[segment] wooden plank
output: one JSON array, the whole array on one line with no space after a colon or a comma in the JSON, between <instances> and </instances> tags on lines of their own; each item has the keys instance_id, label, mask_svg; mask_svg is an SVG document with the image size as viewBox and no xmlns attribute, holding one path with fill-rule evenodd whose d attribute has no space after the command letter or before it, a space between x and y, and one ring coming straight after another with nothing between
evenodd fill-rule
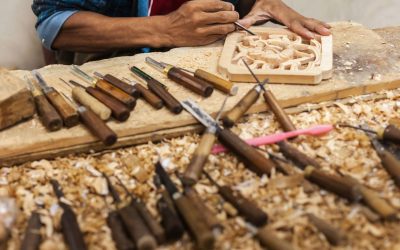
<instances>
[{"instance_id":1,"label":"wooden plank","mask_svg":"<svg viewBox=\"0 0 400 250\"><path fill-rule=\"evenodd\" d=\"M317 86L276 84L269 86L284 107L290 107L309 102L314 103L374 92L384 89L394 89L400 87L400 76L398 55L390 51L394 49L374 32L359 25L345 22L334 24L333 32L334 46L334 69L333 78ZM104 150L109 149L100 145L94 137L90 135L86 129L80 126L51 133L47 133L36 118L30 121L0 132L0 165L13 164L35 159L59 156L76 152L86 152ZM114 148L167 138L181 135L197 129L196 122L186 111L179 115L172 115L167 109L155 110L140 100L130 118L126 123L108 122L121 138ZM86 64L81 68L90 73L97 71L104 73L110 73L122 78L135 79L127 67L136 65L166 84L171 92L180 100L190 98L195 100L210 113L215 114L223 101L224 95L217 91L209 98L205 99L199 96L188 92L182 87L168 80L161 74L144 63L144 58L149 55L140 54L132 57L123 57ZM222 47L222 42L207 47L191 48L178 48L165 53L152 53L151 57L189 69L201 68L216 73L218 60ZM68 66L54 65L39 70L50 83L63 93L69 94L70 89L59 81L59 77L82 81L71 73ZM228 98L226 110L230 109L254 84L238 83L239 91L237 96ZM261 98L249 112L253 113L268 110ZM15 70L14 74L21 77L29 72Z\"/></svg>"},{"instance_id":2,"label":"wooden plank","mask_svg":"<svg viewBox=\"0 0 400 250\"><path fill-rule=\"evenodd\" d=\"M11 74L6 69L0 69L0 131L13 125L23 120L27 119L31 117L35 114L35 108L32 96L30 92L27 88L25 83L20 79Z\"/></svg>"}]
</instances>

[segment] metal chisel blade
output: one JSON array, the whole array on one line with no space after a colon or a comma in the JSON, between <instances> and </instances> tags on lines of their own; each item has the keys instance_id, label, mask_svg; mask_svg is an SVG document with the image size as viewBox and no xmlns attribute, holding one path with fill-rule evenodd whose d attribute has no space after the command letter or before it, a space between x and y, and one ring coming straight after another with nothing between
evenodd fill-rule
<instances>
[{"instance_id":1,"label":"metal chisel blade","mask_svg":"<svg viewBox=\"0 0 400 250\"><path fill-rule=\"evenodd\" d=\"M75 65L71 65L71 69L74 70L72 71L82 78L94 84L96 84L97 80L89 75L83 71L78 67Z\"/></svg>"},{"instance_id":2,"label":"metal chisel blade","mask_svg":"<svg viewBox=\"0 0 400 250\"><path fill-rule=\"evenodd\" d=\"M34 70L33 69L32 73L35 77L36 78L41 89L46 92L46 91L50 90L50 88L45 81L42 76L38 71Z\"/></svg>"},{"instance_id":3,"label":"metal chisel blade","mask_svg":"<svg viewBox=\"0 0 400 250\"><path fill-rule=\"evenodd\" d=\"M218 125L216 121L198 105L193 101L191 100L186 100L182 102L181 101L182 106L193 116L201 123L206 127L208 128L211 127L218 127Z\"/></svg>"}]
</instances>

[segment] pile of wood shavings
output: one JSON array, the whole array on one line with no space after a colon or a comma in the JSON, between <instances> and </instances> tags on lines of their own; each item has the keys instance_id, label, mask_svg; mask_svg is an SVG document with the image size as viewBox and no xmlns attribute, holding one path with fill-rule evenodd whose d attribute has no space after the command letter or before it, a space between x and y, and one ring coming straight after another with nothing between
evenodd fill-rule
<instances>
[{"instance_id":1,"label":"pile of wood shavings","mask_svg":"<svg viewBox=\"0 0 400 250\"><path fill-rule=\"evenodd\" d=\"M31 211L37 208L37 204L43 204L42 212L44 227L42 233L45 239L40 249L66 249L60 231L60 216L62 211L58 205L48 179L53 178L57 179L63 187L66 198L77 213L79 222L89 249L115 249L105 218L112 202L105 182L99 170L119 177L132 192L143 199L152 213L156 215L155 203L157 196L152 179L154 172L154 164L159 155L172 161L167 169L177 184L178 180L171 174L175 171L183 172L199 141L199 135L189 135L155 144L151 143L142 146L131 147L100 155L82 155L59 158L52 161L42 160L0 170L0 194L15 197L21 209L20 216L13 230L9 250L18 248ZM397 222L379 222L372 212L359 204L352 204L330 193L317 189L310 193L304 192L302 184L293 177L288 177L274 171L270 177L264 176L260 178L248 170L231 153L210 156L206 169L221 184L227 184L239 190L247 197L252 199L269 214L270 219L269 224L277 233L279 237L286 239L300 249L400 249L400 227ZM400 192L381 165L366 136L361 132L346 128L341 128L321 137L302 137L293 142L300 150L317 159L327 171L338 171L352 176L376 191L394 207L400 210ZM340 122L355 124L366 123L374 128L387 125L389 119L399 116L400 101L394 92L388 92L385 99L377 101L357 101L348 105L338 103L334 106L290 116L298 128L305 128L317 124L334 124ZM262 249L259 244L248 231L244 221L239 217L230 216L235 213L216 193L216 188L203 178L195 187L210 208L221 221L224 227L223 233L217 240L216 249ZM232 130L244 139L276 132L280 129L272 114L267 113L248 116ZM307 219L305 213L313 213L346 232L349 240L345 246L331 247L325 238ZM164 247L161 249L191 249L193 245L187 235L181 241ZM267 150L275 151L277 146L265 146ZM120 186L115 185L124 199L124 193Z\"/></svg>"}]
</instances>

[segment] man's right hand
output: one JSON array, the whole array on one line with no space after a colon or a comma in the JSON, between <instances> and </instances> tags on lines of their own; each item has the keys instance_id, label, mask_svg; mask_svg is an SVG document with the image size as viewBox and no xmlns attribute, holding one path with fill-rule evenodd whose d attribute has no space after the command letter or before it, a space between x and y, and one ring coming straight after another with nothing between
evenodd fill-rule
<instances>
[{"instance_id":1,"label":"man's right hand","mask_svg":"<svg viewBox=\"0 0 400 250\"><path fill-rule=\"evenodd\" d=\"M212 0L193 0L184 4L177 10L165 16L164 22L160 25L162 29L160 33L161 37L161 46L166 47L196 46L209 44L218 40L235 30L234 22L238 21L240 15L234 10L234 6L230 3Z\"/></svg>"}]
</instances>

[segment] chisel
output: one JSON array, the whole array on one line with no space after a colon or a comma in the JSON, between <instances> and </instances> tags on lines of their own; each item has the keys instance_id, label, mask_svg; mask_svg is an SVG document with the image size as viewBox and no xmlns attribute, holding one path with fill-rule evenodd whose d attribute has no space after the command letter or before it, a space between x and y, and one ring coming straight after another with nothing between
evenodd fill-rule
<instances>
[{"instance_id":1,"label":"chisel","mask_svg":"<svg viewBox=\"0 0 400 250\"><path fill-rule=\"evenodd\" d=\"M42 226L40 215L37 211L33 211L31 214L30 219L29 217L27 228L26 228L24 237L21 244L20 250L38 250L42 239L41 235L40 230Z\"/></svg>"},{"instance_id":2,"label":"chisel","mask_svg":"<svg viewBox=\"0 0 400 250\"><path fill-rule=\"evenodd\" d=\"M396 144L400 144L400 129L398 128L394 125L389 124L389 125L383 128L381 128L375 131L371 129L368 129L357 126L354 126L346 124L338 124L338 126L343 127L347 127L359 130L361 130L368 133L375 134L379 140L382 140L395 143Z\"/></svg>"},{"instance_id":3,"label":"chisel","mask_svg":"<svg viewBox=\"0 0 400 250\"><path fill-rule=\"evenodd\" d=\"M79 117L77 111L69 104L68 104L58 91L48 85L38 71L32 71L33 75L37 78L39 84L43 92L47 98L51 103L57 110L61 117L62 117L64 125L69 128L74 126L78 124L79 122Z\"/></svg>"},{"instance_id":4,"label":"chisel","mask_svg":"<svg viewBox=\"0 0 400 250\"><path fill-rule=\"evenodd\" d=\"M102 74L98 72L94 72L93 74L98 77L106 81L111 84L115 87L136 98L139 98L140 94L140 93L135 86L133 86L125 82L110 74L102 75Z\"/></svg>"},{"instance_id":5,"label":"chisel","mask_svg":"<svg viewBox=\"0 0 400 250\"><path fill-rule=\"evenodd\" d=\"M164 105L163 101L156 95L151 91L139 83L132 81L128 80L130 79L124 78L123 79L128 82L136 88L139 94L139 97L141 97L152 106L156 109L161 109Z\"/></svg>"}]
</instances>

